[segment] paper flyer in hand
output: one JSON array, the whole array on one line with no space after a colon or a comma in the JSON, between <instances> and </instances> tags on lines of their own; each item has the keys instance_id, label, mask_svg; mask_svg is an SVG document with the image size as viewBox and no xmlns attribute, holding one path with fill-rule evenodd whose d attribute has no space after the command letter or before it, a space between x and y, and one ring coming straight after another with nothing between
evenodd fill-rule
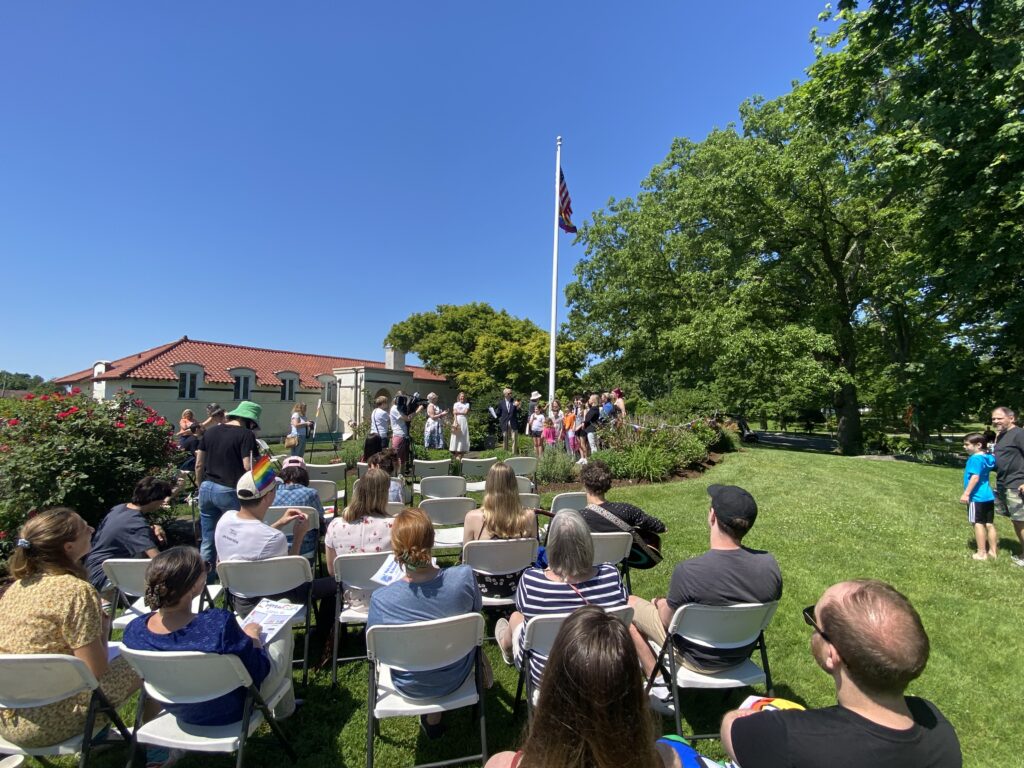
<instances>
[{"instance_id":1,"label":"paper flyer in hand","mask_svg":"<svg viewBox=\"0 0 1024 768\"><path fill-rule=\"evenodd\" d=\"M289 626L293 618L303 609L304 605L286 602L275 601L263 598L244 620L239 617L239 623L243 628L252 624L260 625L260 639L263 644L267 644L281 633L281 631Z\"/></svg>"},{"instance_id":2,"label":"paper flyer in hand","mask_svg":"<svg viewBox=\"0 0 1024 768\"><path fill-rule=\"evenodd\" d=\"M404 566L396 560L393 555L389 555L375 574L371 577L371 581L386 586L397 580L405 575ZM431 558L431 562L436 568L437 564L436 558Z\"/></svg>"},{"instance_id":3,"label":"paper flyer in hand","mask_svg":"<svg viewBox=\"0 0 1024 768\"><path fill-rule=\"evenodd\" d=\"M752 695L746 698L737 708L743 710L748 709L758 711L791 710L802 710L806 708L795 702L781 698Z\"/></svg>"}]
</instances>

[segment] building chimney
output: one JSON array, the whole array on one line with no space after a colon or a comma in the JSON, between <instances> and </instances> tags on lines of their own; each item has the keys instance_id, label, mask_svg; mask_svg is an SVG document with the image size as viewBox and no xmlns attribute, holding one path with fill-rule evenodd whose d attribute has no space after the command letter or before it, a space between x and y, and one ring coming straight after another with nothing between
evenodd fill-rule
<instances>
[{"instance_id":1,"label":"building chimney","mask_svg":"<svg viewBox=\"0 0 1024 768\"><path fill-rule=\"evenodd\" d=\"M404 371L405 367L405 351L397 349L390 345L385 345L385 367L390 370L399 370Z\"/></svg>"},{"instance_id":2,"label":"building chimney","mask_svg":"<svg viewBox=\"0 0 1024 768\"><path fill-rule=\"evenodd\" d=\"M108 369L112 361L106 360L101 360L94 363L93 368L93 378L97 377L105 373Z\"/></svg>"}]
</instances>

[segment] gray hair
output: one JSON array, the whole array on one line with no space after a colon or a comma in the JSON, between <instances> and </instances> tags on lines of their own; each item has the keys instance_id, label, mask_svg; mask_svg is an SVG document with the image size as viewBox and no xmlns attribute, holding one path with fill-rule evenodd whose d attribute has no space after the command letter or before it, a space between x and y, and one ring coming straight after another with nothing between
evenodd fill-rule
<instances>
[{"instance_id":1,"label":"gray hair","mask_svg":"<svg viewBox=\"0 0 1024 768\"><path fill-rule=\"evenodd\" d=\"M1004 417L1008 419L1012 422L1016 422L1016 415L1014 411L1010 408L1005 406L998 406L993 409L995 411L1000 411Z\"/></svg>"},{"instance_id":2,"label":"gray hair","mask_svg":"<svg viewBox=\"0 0 1024 768\"><path fill-rule=\"evenodd\" d=\"M549 565L552 571L566 582L573 582L584 580L592 572L594 551L590 529L580 513L571 509L563 509L556 514L549 526L546 550Z\"/></svg>"}]
</instances>

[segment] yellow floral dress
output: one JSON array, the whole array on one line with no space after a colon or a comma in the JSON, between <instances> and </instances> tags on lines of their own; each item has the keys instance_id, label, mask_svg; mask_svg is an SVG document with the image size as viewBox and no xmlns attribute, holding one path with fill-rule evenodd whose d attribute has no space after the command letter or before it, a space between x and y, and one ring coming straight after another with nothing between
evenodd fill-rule
<instances>
[{"instance_id":1,"label":"yellow floral dress","mask_svg":"<svg viewBox=\"0 0 1024 768\"><path fill-rule=\"evenodd\" d=\"M0 600L0 654L72 654L73 650L88 645L102 635L101 602L96 591L87 581L70 574L36 574L12 584ZM82 733L91 694L84 692L69 699L45 706L12 710L0 708L0 735L25 748L44 746L60 742ZM123 658L117 657L99 681L104 693L115 706L124 701L138 686L138 677ZM97 730L107 722L106 718L97 717Z\"/></svg>"}]
</instances>

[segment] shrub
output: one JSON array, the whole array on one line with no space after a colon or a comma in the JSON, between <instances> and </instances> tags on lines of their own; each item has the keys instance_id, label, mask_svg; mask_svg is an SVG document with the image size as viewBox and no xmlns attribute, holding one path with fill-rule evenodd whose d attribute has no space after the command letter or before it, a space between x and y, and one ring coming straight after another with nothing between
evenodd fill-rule
<instances>
[{"instance_id":1,"label":"shrub","mask_svg":"<svg viewBox=\"0 0 1024 768\"><path fill-rule=\"evenodd\" d=\"M148 474L173 481L183 456L172 437L175 428L130 391L119 392L112 400L97 402L75 388L70 395L28 396L7 406L7 417L0 422L0 532L3 543L8 545L25 519L36 511L61 504L73 507L93 525L115 504L129 500L137 481Z\"/></svg>"},{"instance_id":2,"label":"shrub","mask_svg":"<svg viewBox=\"0 0 1024 768\"><path fill-rule=\"evenodd\" d=\"M556 448L547 448L539 459L536 474L538 484L568 483L575 480L575 459L564 451Z\"/></svg>"}]
</instances>

